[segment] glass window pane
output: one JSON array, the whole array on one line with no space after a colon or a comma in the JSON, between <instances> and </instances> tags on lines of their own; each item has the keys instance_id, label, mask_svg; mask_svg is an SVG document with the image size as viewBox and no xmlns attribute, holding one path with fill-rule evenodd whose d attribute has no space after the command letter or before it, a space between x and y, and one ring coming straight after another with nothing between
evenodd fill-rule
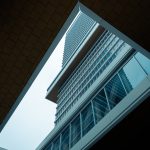
<instances>
[{"instance_id":1,"label":"glass window pane","mask_svg":"<svg viewBox=\"0 0 150 150\"><path fill-rule=\"evenodd\" d=\"M54 139L53 146L52 150L59 150L60 142L60 137L58 137L55 141Z\"/></svg>"},{"instance_id":2,"label":"glass window pane","mask_svg":"<svg viewBox=\"0 0 150 150\"><path fill-rule=\"evenodd\" d=\"M81 112L82 120L82 131L83 137L94 125L94 120L93 116L91 103Z\"/></svg>"},{"instance_id":3,"label":"glass window pane","mask_svg":"<svg viewBox=\"0 0 150 150\"><path fill-rule=\"evenodd\" d=\"M149 59L142 54L138 52L135 56L135 57L144 69L147 73L148 74L150 74L150 59Z\"/></svg>"},{"instance_id":4,"label":"glass window pane","mask_svg":"<svg viewBox=\"0 0 150 150\"><path fill-rule=\"evenodd\" d=\"M43 149L46 150L51 150L52 146L51 142L50 144L49 142L48 145Z\"/></svg>"},{"instance_id":5,"label":"glass window pane","mask_svg":"<svg viewBox=\"0 0 150 150\"><path fill-rule=\"evenodd\" d=\"M122 84L118 75L115 75L107 84L105 87L109 103L111 109L123 99L126 95L125 89L124 88Z\"/></svg>"},{"instance_id":6,"label":"glass window pane","mask_svg":"<svg viewBox=\"0 0 150 150\"><path fill-rule=\"evenodd\" d=\"M80 116L77 116L73 122L71 124L71 147L74 145L80 140L81 136L81 131L80 120Z\"/></svg>"},{"instance_id":7,"label":"glass window pane","mask_svg":"<svg viewBox=\"0 0 150 150\"><path fill-rule=\"evenodd\" d=\"M61 141L61 150L69 150L69 127L64 131L62 132Z\"/></svg>"},{"instance_id":8,"label":"glass window pane","mask_svg":"<svg viewBox=\"0 0 150 150\"><path fill-rule=\"evenodd\" d=\"M94 97L93 102L94 111L95 119L96 123L100 121L107 113L109 110L108 105L104 91L105 90L102 90Z\"/></svg>"},{"instance_id":9,"label":"glass window pane","mask_svg":"<svg viewBox=\"0 0 150 150\"><path fill-rule=\"evenodd\" d=\"M146 76L146 74L135 59L133 57L123 68L119 73L125 87L127 91L128 92L129 92L139 84Z\"/></svg>"},{"instance_id":10,"label":"glass window pane","mask_svg":"<svg viewBox=\"0 0 150 150\"><path fill-rule=\"evenodd\" d=\"M131 84L126 74L125 73L125 72L122 68L119 72L119 74L124 85L127 92L128 93L133 89Z\"/></svg>"}]
</instances>

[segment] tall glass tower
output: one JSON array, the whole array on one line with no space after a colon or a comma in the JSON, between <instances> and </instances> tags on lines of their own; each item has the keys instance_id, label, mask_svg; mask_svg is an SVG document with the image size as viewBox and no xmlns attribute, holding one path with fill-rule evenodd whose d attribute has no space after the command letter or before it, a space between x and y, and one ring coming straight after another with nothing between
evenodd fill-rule
<instances>
[{"instance_id":1,"label":"tall glass tower","mask_svg":"<svg viewBox=\"0 0 150 150\"><path fill-rule=\"evenodd\" d=\"M78 15L76 17L71 26L68 30L66 34L65 46L64 51L63 64L63 68L64 66L71 57L76 51L76 49L77 51L79 46L80 46L87 36L91 31L96 24L96 21L95 21L91 18L85 14L80 11L79 11Z\"/></svg>"},{"instance_id":2,"label":"tall glass tower","mask_svg":"<svg viewBox=\"0 0 150 150\"><path fill-rule=\"evenodd\" d=\"M88 149L99 139L114 126L118 120L128 113L131 107L134 107L134 104L139 102L144 96L150 94L146 92L150 87L150 80L148 79L150 75L150 60L131 46L128 44L110 29L102 25L81 11L80 12L66 34L63 64L62 70L50 86L48 90L47 97L50 100L57 103L57 110L56 114L55 127L48 137L44 140L38 149L49 150L67 150L71 149L73 150Z\"/></svg>"}]
</instances>

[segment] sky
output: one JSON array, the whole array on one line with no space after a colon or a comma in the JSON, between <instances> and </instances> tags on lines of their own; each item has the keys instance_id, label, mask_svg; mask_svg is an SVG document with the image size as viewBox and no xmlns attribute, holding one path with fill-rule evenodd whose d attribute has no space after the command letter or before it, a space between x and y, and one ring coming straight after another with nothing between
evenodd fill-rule
<instances>
[{"instance_id":1,"label":"sky","mask_svg":"<svg viewBox=\"0 0 150 150\"><path fill-rule=\"evenodd\" d=\"M50 84L59 72L61 68L63 52L64 47L65 35L64 36L61 40L48 60L38 75L28 91L15 111L0 134L0 147L5 148L9 150L34 150L48 134L53 129L54 125L55 116L56 108L56 104L46 99L45 98L47 90Z\"/></svg>"}]
</instances>

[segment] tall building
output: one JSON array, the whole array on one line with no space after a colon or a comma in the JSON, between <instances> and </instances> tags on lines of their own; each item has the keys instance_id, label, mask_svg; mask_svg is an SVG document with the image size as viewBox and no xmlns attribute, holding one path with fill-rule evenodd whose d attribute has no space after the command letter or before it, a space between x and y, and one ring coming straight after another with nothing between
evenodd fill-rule
<instances>
[{"instance_id":1,"label":"tall building","mask_svg":"<svg viewBox=\"0 0 150 150\"><path fill-rule=\"evenodd\" d=\"M76 51L82 42L87 36L91 31L96 24L96 21L95 21L91 18L85 14L80 11L77 15L72 24L69 30L67 31L66 36L64 52L63 63L63 67L65 64L69 59Z\"/></svg>"},{"instance_id":2,"label":"tall building","mask_svg":"<svg viewBox=\"0 0 150 150\"><path fill-rule=\"evenodd\" d=\"M46 97L50 100L57 103L57 110L56 114L55 127L52 131L40 145L37 149L48 150L69 150L92 149L93 145L94 145L119 122L146 99L150 94L150 60L144 54L138 45L125 36L102 19L86 8L81 4L77 15L67 32L66 36L63 63L62 69L48 89L47 95Z\"/></svg>"}]
</instances>

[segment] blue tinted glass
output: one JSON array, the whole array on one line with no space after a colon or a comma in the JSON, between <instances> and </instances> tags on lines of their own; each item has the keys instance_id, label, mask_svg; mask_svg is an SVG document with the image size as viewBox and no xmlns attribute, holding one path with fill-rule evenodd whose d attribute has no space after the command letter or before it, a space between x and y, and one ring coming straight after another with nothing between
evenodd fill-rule
<instances>
[{"instance_id":1,"label":"blue tinted glass","mask_svg":"<svg viewBox=\"0 0 150 150\"><path fill-rule=\"evenodd\" d=\"M60 142L60 137L59 137L53 142L53 146L52 150L59 150Z\"/></svg>"},{"instance_id":2,"label":"blue tinted glass","mask_svg":"<svg viewBox=\"0 0 150 150\"><path fill-rule=\"evenodd\" d=\"M122 68L119 72L119 74L123 83L125 88L128 94L133 88L127 76L126 75L124 70Z\"/></svg>"},{"instance_id":3,"label":"blue tinted glass","mask_svg":"<svg viewBox=\"0 0 150 150\"><path fill-rule=\"evenodd\" d=\"M71 123L71 147L79 141L81 137L81 131L80 120L80 116L77 116L75 120Z\"/></svg>"},{"instance_id":4,"label":"blue tinted glass","mask_svg":"<svg viewBox=\"0 0 150 150\"><path fill-rule=\"evenodd\" d=\"M147 73L148 74L150 74L150 59L149 59L142 54L138 52L135 56L135 57L144 69Z\"/></svg>"},{"instance_id":5,"label":"blue tinted glass","mask_svg":"<svg viewBox=\"0 0 150 150\"><path fill-rule=\"evenodd\" d=\"M121 77L127 91L128 92L130 91L138 85L146 76L145 72L143 70L137 61L133 58L121 69L120 73L119 71L120 77Z\"/></svg>"},{"instance_id":6,"label":"blue tinted glass","mask_svg":"<svg viewBox=\"0 0 150 150\"><path fill-rule=\"evenodd\" d=\"M82 118L82 131L83 137L94 125L94 120L93 116L91 103L81 112Z\"/></svg>"},{"instance_id":7,"label":"blue tinted glass","mask_svg":"<svg viewBox=\"0 0 150 150\"><path fill-rule=\"evenodd\" d=\"M69 150L69 127L62 133L61 140L61 150Z\"/></svg>"},{"instance_id":8,"label":"blue tinted glass","mask_svg":"<svg viewBox=\"0 0 150 150\"><path fill-rule=\"evenodd\" d=\"M52 144L50 143L43 149L41 150L51 150L52 146Z\"/></svg>"},{"instance_id":9,"label":"blue tinted glass","mask_svg":"<svg viewBox=\"0 0 150 150\"><path fill-rule=\"evenodd\" d=\"M122 84L118 75L115 75L107 84L105 87L105 88L107 95L110 107L111 108L112 108L122 100L126 95L125 89L124 88Z\"/></svg>"},{"instance_id":10,"label":"blue tinted glass","mask_svg":"<svg viewBox=\"0 0 150 150\"><path fill-rule=\"evenodd\" d=\"M95 96L93 100L94 114L96 122L96 123L100 121L105 115L109 110L106 98L104 91L103 89L102 91L101 91Z\"/></svg>"}]
</instances>

